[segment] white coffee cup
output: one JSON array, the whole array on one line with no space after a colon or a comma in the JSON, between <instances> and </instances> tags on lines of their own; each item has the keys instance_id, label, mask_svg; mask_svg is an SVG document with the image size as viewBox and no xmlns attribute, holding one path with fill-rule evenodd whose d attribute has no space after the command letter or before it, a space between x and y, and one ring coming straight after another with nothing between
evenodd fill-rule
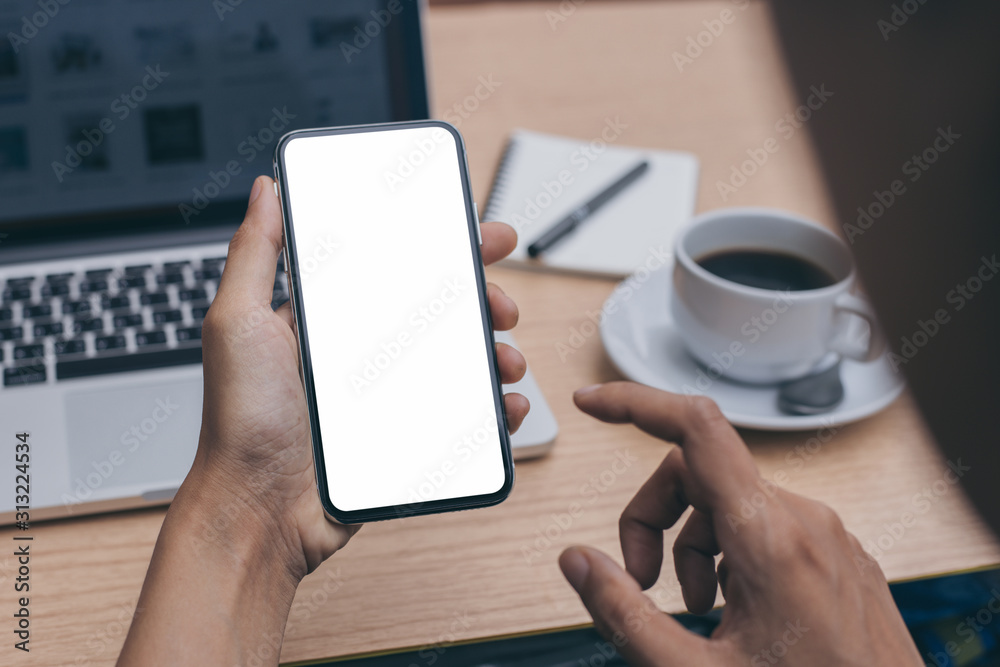
<instances>
[{"instance_id":1,"label":"white coffee cup","mask_svg":"<svg viewBox=\"0 0 1000 667\"><path fill-rule=\"evenodd\" d=\"M859 361L873 361L879 357L884 344L873 312L867 302L851 293L856 275L850 251L838 237L816 224L783 211L761 208L731 208L700 215L680 233L676 242L670 306L675 326L691 355L715 374L753 384L777 383L804 376L831 352ZM814 289L780 291L748 286L719 276L703 268L697 261L721 252L738 250L780 253L803 259L824 270L833 280L832 284ZM854 318L860 318L868 324L869 335L855 336Z\"/></svg>"}]
</instances>

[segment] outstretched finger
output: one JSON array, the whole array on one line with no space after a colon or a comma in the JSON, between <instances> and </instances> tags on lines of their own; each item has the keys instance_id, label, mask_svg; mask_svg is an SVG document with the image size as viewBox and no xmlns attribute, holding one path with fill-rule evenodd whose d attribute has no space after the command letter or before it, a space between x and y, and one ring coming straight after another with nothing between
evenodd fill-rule
<instances>
[{"instance_id":1,"label":"outstretched finger","mask_svg":"<svg viewBox=\"0 0 1000 667\"><path fill-rule=\"evenodd\" d=\"M630 382L612 382L578 390L573 398L581 410L603 421L614 423L633 423L644 431L665 440L676 442L684 450L684 460L691 479L687 492L691 503L709 514L738 512L741 499L752 493L759 479L756 465L746 446L713 401L703 397L678 395Z\"/></svg>"}]
</instances>

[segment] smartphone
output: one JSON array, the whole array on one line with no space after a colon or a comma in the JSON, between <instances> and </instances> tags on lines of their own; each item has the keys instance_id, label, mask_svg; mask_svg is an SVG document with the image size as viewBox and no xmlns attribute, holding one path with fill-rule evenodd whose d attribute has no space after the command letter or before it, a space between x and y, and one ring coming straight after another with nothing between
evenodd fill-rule
<instances>
[{"instance_id":1,"label":"smartphone","mask_svg":"<svg viewBox=\"0 0 1000 667\"><path fill-rule=\"evenodd\" d=\"M510 494L514 473L480 248L482 242L462 137L452 125L438 121L409 122L293 131L280 138L275 150L275 172L284 216L284 248L290 299L297 331L303 384L308 404L319 496L328 516L343 524L497 505Z\"/></svg>"}]
</instances>

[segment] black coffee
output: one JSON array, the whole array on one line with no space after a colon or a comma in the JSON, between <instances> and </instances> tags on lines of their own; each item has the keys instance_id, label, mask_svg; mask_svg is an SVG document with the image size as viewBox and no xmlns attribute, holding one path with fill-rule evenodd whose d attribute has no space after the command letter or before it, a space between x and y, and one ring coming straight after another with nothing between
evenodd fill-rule
<instances>
[{"instance_id":1,"label":"black coffee","mask_svg":"<svg viewBox=\"0 0 1000 667\"><path fill-rule=\"evenodd\" d=\"M744 285L771 290L789 290L796 291L818 289L832 285L837 281L822 268L807 260L794 255L778 252L762 250L749 250L733 249L711 253L696 260L698 264L708 271L724 279Z\"/></svg>"}]
</instances>

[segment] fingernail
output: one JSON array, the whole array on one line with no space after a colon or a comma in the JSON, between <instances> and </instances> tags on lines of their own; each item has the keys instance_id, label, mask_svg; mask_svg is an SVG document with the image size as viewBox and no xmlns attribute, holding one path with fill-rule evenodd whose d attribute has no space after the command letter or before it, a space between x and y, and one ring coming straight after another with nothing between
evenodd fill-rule
<instances>
[{"instance_id":1,"label":"fingernail","mask_svg":"<svg viewBox=\"0 0 1000 667\"><path fill-rule=\"evenodd\" d=\"M560 559L560 565L567 580L576 591L580 592L587 579L590 569L590 565L589 561L580 549L576 547L571 547L564 551Z\"/></svg>"},{"instance_id":2,"label":"fingernail","mask_svg":"<svg viewBox=\"0 0 1000 667\"><path fill-rule=\"evenodd\" d=\"M260 194L263 188L262 183L260 178L255 179L250 195L249 200L249 204L253 204Z\"/></svg>"},{"instance_id":3,"label":"fingernail","mask_svg":"<svg viewBox=\"0 0 1000 667\"><path fill-rule=\"evenodd\" d=\"M592 392L598 389L603 385L600 384L596 384L581 388L575 391L574 396L577 397L583 396Z\"/></svg>"}]
</instances>

